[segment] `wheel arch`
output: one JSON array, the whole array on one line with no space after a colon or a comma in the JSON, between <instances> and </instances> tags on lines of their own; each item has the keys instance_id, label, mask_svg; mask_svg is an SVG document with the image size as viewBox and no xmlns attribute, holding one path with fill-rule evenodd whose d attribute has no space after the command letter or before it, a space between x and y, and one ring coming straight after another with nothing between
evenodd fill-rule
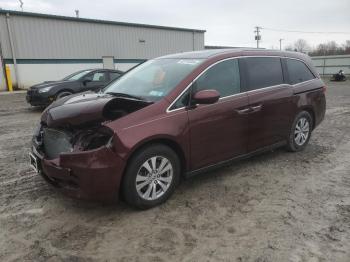
<instances>
[{"instance_id":1,"label":"wheel arch","mask_svg":"<svg viewBox=\"0 0 350 262\"><path fill-rule=\"evenodd\" d=\"M185 173L187 165L187 163L184 150L183 149L174 139L167 137L159 137L155 138L152 138L137 144L131 151L127 159L126 168L127 168L132 158L136 153L145 148L154 144L160 144L165 145L172 149L178 156L180 161L181 167L181 175L182 177Z\"/></svg>"},{"instance_id":2,"label":"wheel arch","mask_svg":"<svg viewBox=\"0 0 350 262\"><path fill-rule=\"evenodd\" d=\"M72 94L76 93L71 89L69 88L64 88L59 90L55 93L55 97L57 97L57 95L63 92L70 92Z\"/></svg>"},{"instance_id":3,"label":"wheel arch","mask_svg":"<svg viewBox=\"0 0 350 262\"><path fill-rule=\"evenodd\" d=\"M315 125L316 121L316 117L314 109L313 110L312 106L303 106L302 108L301 106L299 113L303 111L305 111L309 113L311 115L312 119L312 130L314 130L316 123Z\"/></svg>"},{"instance_id":4,"label":"wheel arch","mask_svg":"<svg viewBox=\"0 0 350 262\"><path fill-rule=\"evenodd\" d=\"M143 149L147 147L152 145L159 144L165 145L172 149L178 156L180 161L181 168L181 172L180 177L184 178L185 177L187 161L186 162L185 154L183 150L179 144L174 140L170 138L166 137L159 137L157 138L153 138L146 141L144 141L136 145L132 150L128 156L121 180L119 185L122 185L128 168L133 156L138 152ZM120 190L119 195L122 199L123 195L122 190Z\"/></svg>"}]
</instances>

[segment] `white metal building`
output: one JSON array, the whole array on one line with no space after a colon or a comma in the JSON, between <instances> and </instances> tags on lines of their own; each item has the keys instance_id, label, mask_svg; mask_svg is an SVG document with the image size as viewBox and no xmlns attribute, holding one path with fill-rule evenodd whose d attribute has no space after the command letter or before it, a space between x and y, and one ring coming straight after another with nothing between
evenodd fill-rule
<instances>
[{"instance_id":1,"label":"white metal building","mask_svg":"<svg viewBox=\"0 0 350 262\"><path fill-rule=\"evenodd\" d=\"M151 58L172 53L204 49L204 30L169 27L89 19L24 12L0 10L0 42L2 49L1 55L4 62L10 66L12 79L15 85L25 88L42 81L59 79L75 71L87 68L112 67L121 70L126 70L139 63ZM0 89L4 89L6 84L2 75Z\"/></svg>"},{"instance_id":2,"label":"white metal building","mask_svg":"<svg viewBox=\"0 0 350 262\"><path fill-rule=\"evenodd\" d=\"M349 75L350 73L350 55L331 55L327 56L317 56L311 57L313 63L321 75L331 75L335 74L339 72L339 70L343 70L345 74Z\"/></svg>"}]
</instances>

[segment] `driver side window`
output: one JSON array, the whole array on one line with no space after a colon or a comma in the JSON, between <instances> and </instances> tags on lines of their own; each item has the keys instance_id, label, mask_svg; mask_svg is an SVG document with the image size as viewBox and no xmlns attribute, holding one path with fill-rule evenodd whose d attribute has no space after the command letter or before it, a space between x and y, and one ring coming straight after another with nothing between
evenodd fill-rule
<instances>
[{"instance_id":1,"label":"driver side window","mask_svg":"<svg viewBox=\"0 0 350 262\"><path fill-rule=\"evenodd\" d=\"M239 70L238 59L231 59L219 63L210 68L202 75L197 79L193 85L194 92L202 90L213 89L219 92L221 98L239 93L240 93L240 77Z\"/></svg>"},{"instance_id":2,"label":"driver side window","mask_svg":"<svg viewBox=\"0 0 350 262\"><path fill-rule=\"evenodd\" d=\"M88 80L94 82L106 82L107 80L107 76L106 72L96 72L92 74L90 74L84 78L86 79L84 80Z\"/></svg>"}]
</instances>

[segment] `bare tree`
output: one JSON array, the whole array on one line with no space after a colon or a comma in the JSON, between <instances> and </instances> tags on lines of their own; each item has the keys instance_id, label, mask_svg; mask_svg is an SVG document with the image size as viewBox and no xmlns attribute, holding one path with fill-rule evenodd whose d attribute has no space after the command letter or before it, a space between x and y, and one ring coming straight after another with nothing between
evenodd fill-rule
<instances>
[{"instance_id":1,"label":"bare tree","mask_svg":"<svg viewBox=\"0 0 350 262\"><path fill-rule=\"evenodd\" d=\"M348 40L344 43L346 44L343 44L344 54L350 54L350 40Z\"/></svg>"},{"instance_id":2,"label":"bare tree","mask_svg":"<svg viewBox=\"0 0 350 262\"><path fill-rule=\"evenodd\" d=\"M312 50L310 46L308 44L304 39L298 39L294 44L290 44L285 47L286 52L287 51L296 51L300 52L307 53L311 56L318 56L335 55L339 55L350 54L350 40L347 40L344 44L340 45L338 44L334 41L330 41L326 43L322 43Z\"/></svg>"},{"instance_id":3,"label":"bare tree","mask_svg":"<svg viewBox=\"0 0 350 262\"><path fill-rule=\"evenodd\" d=\"M326 43L319 44L313 51L309 53L309 55L316 56L333 55L337 55L350 54L350 40L347 40L342 46L338 45L335 41L331 41Z\"/></svg>"},{"instance_id":4,"label":"bare tree","mask_svg":"<svg viewBox=\"0 0 350 262\"><path fill-rule=\"evenodd\" d=\"M311 49L309 45L305 39L298 39L294 44L294 49L299 52L306 53L310 51Z\"/></svg>"},{"instance_id":5,"label":"bare tree","mask_svg":"<svg viewBox=\"0 0 350 262\"><path fill-rule=\"evenodd\" d=\"M331 41L327 43L327 49L329 54L331 54L335 55L339 53L339 50L341 53L341 47L340 49L335 41Z\"/></svg>"}]
</instances>

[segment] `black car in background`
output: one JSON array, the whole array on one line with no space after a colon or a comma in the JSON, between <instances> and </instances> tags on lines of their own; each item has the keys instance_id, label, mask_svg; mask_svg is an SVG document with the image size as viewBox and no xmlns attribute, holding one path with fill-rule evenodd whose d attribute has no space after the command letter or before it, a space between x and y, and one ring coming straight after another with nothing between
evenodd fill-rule
<instances>
[{"instance_id":1,"label":"black car in background","mask_svg":"<svg viewBox=\"0 0 350 262\"><path fill-rule=\"evenodd\" d=\"M46 106L48 105L57 99L71 94L88 91L98 91L104 87L110 82L120 77L124 73L118 70L102 69L88 69L86 70L82 70L72 74L58 81L47 81L30 87L27 92L26 101L33 106Z\"/></svg>"}]
</instances>

